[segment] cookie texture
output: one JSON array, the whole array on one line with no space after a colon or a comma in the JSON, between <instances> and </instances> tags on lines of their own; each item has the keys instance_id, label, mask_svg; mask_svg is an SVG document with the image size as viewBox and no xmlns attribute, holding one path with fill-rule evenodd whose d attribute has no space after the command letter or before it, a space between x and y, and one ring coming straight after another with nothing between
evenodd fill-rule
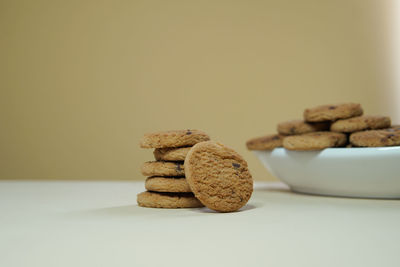
<instances>
[{"instance_id":1,"label":"cookie texture","mask_svg":"<svg viewBox=\"0 0 400 267\"><path fill-rule=\"evenodd\" d=\"M385 116L376 116L365 115L342 120L338 120L331 125L331 131L338 132L343 132L348 133L360 131L365 130L370 130L387 128L391 126L391 121L389 117Z\"/></svg>"},{"instance_id":2,"label":"cookie texture","mask_svg":"<svg viewBox=\"0 0 400 267\"><path fill-rule=\"evenodd\" d=\"M394 146L400 146L400 128L388 128L390 129L378 130L374 130L359 132L354 133L350 135L350 141L354 146L363 147L371 147Z\"/></svg>"},{"instance_id":3,"label":"cookie texture","mask_svg":"<svg viewBox=\"0 0 400 267\"><path fill-rule=\"evenodd\" d=\"M148 191L137 194L137 201L138 205L142 207L159 208L196 208L205 206L191 193L169 193L151 192Z\"/></svg>"},{"instance_id":4,"label":"cookie texture","mask_svg":"<svg viewBox=\"0 0 400 267\"><path fill-rule=\"evenodd\" d=\"M306 109L303 114L306 122L311 122L334 121L340 119L345 119L353 117L363 115L363 110L360 104L352 103L344 103L346 104L328 105L323 105L312 108Z\"/></svg>"},{"instance_id":5,"label":"cookie texture","mask_svg":"<svg viewBox=\"0 0 400 267\"><path fill-rule=\"evenodd\" d=\"M347 136L342 133L328 132L312 132L314 133L309 133L301 135L293 136L289 136L284 138L283 143L284 148L291 150L320 150L325 148L334 147L338 147L346 145L347 140Z\"/></svg>"},{"instance_id":6,"label":"cookie texture","mask_svg":"<svg viewBox=\"0 0 400 267\"><path fill-rule=\"evenodd\" d=\"M271 150L277 147L282 147L283 136L278 134L271 134L273 135L268 135L251 139L246 142L246 145L249 150Z\"/></svg>"},{"instance_id":7,"label":"cookie texture","mask_svg":"<svg viewBox=\"0 0 400 267\"><path fill-rule=\"evenodd\" d=\"M189 152L185 161L185 171L187 181L196 197L206 206L211 209L221 212L229 212L236 211L245 205L250 198L253 191L253 181L246 162L239 154L232 149L214 141L209 141L196 144Z\"/></svg>"},{"instance_id":8,"label":"cookie texture","mask_svg":"<svg viewBox=\"0 0 400 267\"><path fill-rule=\"evenodd\" d=\"M145 182L145 188L150 191L163 192L192 192L185 178L167 177L148 177Z\"/></svg>"},{"instance_id":9,"label":"cookie texture","mask_svg":"<svg viewBox=\"0 0 400 267\"><path fill-rule=\"evenodd\" d=\"M172 131L166 131L150 133L145 134L140 143L141 148L157 148L178 147L191 146L197 143L204 141L210 140L210 137L205 133L199 130L176 130Z\"/></svg>"},{"instance_id":10,"label":"cookie texture","mask_svg":"<svg viewBox=\"0 0 400 267\"><path fill-rule=\"evenodd\" d=\"M277 125L277 130L279 134L284 135L297 135L312 132L329 130L330 124L329 122L312 123L306 122L302 120L293 120L289 121L283 122Z\"/></svg>"},{"instance_id":11,"label":"cookie texture","mask_svg":"<svg viewBox=\"0 0 400 267\"><path fill-rule=\"evenodd\" d=\"M179 148L158 148L153 151L154 156L156 160L169 161L184 161L186 156L189 151L191 147L183 147Z\"/></svg>"},{"instance_id":12,"label":"cookie texture","mask_svg":"<svg viewBox=\"0 0 400 267\"><path fill-rule=\"evenodd\" d=\"M144 162L141 168L141 173L145 176L183 176L185 175L183 162L175 162L155 161Z\"/></svg>"}]
</instances>

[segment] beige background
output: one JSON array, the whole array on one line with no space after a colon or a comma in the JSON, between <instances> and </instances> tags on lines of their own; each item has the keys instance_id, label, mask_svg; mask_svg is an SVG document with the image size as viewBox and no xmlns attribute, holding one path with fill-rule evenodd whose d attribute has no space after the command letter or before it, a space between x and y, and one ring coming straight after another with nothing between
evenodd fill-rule
<instances>
[{"instance_id":1,"label":"beige background","mask_svg":"<svg viewBox=\"0 0 400 267\"><path fill-rule=\"evenodd\" d=\"M304 108L320 104L353 101L362 103L366 112L372 114L389 114L393 112L393 101L387 104L390 97L384 70L385 49L387 1L349 0L311 1L44 1L6 1L0 0L0 179L143 179L138 169L142 162L152 159L152 151L139 149L138 143L143 133L158 130L196 128L208 132L213 138L234 148L246 158L255 179L273 179L250 152L245 149L245 141L252 137L274 132L277 122L300 117Z\"/></svg>"}]
</instances>

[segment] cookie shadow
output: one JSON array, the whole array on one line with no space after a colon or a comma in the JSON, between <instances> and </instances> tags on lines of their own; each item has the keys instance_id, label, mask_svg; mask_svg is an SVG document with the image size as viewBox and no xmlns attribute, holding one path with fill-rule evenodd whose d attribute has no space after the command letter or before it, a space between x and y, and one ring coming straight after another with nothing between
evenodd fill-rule
<instances>
[{"instance_id":1,"label":"cookie shadow","mask_svg":"<svg viewBox=\"0 0 400 267\"><path fill-rule=\"evenodd\" d=\"M248 204L246 205L237 211L231 212L229 213L238 213L247 211L255 209L259 207L260 207L261 204ZM192 209L193 212L200 213L206 213L223 214L227 212L220 212L212 210L206 207L201 208L197 209Z\"/></svg>"},{"instance_id":2,"label":"cookie shadow","mask_svg":"<svg viewBox=\"0 0 400 267\"><path fill-rule=\"evenodd\" d=\"M291 194L295 194L289 187L289 186L281 184L270 184L266 185L262 184L264 185L257 185L254 189L254 191L260 193L267 192L276 193Z\"/></svg>"}]
</instances>

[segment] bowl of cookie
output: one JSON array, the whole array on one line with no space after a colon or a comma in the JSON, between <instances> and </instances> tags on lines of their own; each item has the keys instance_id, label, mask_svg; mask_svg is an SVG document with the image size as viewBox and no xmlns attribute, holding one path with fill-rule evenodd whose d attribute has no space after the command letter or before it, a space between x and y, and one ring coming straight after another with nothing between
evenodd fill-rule
<instances>
[{"instance_id":1,"label":"bowl of cookie","mask_svg":"<svg viewBox=\"0 0 400 267\"><path fill-rule=\"evenodd\" d=\"M248 149L252 150L269 172L285 183L295 192L311 194L344 197L375 198L384 198L395 199L400 197L400 126L392 125L389 116L380 116L364 115L360 104L350 103L345 104L325 105L305 109L303 119L287 121L277 125L277 133L254 138L247 141L246 145Z\"/></svg>"}]
</instances>

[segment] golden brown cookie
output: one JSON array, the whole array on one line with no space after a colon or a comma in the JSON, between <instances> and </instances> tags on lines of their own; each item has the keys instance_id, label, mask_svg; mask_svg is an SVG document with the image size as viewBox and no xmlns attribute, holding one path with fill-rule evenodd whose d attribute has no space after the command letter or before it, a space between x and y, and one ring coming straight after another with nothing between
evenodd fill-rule
<instances>
[{"instance_id":1,"label":"golden brown cookie","mask_svg":"<svg viewBox=\"0 0 400 267\"><path fill-rule=\"evenodd\" d=\"M145 188L150 191L163 192L192 192L189 186L189 185L184 177L180 178L172 177L148 177L145 182Z\"/></svg>"},{"instance_id":2,"label":"golden brown cookie","mask_svg":"<svg viewBox=\"0 0 400 267\"><path fill-rule=\"evenodd\" d=\"M390 128L390 129L399 130L400 130L400 125L392 125Z\"/></svg>"},{"instance_id":3,"label":"golden brown cookie","mask_svg":"<svg viewBox=\"0 0 400 267\"><path fill-rule=\"evenodd\" d=\"M278 124L277 129L278 133L282 135L295 135L319 131L324 131L329 129L330 124L329 122L313 123L309 123L302 120L293 120L284 122Z\"/></svg>"},{"instance_id":4,"label":"golden brown cookie","mask_svg":"<svg viewBox=\"0 0 400 267\"><path fill-rule=\"evenodd\" d=\"M278 134L274 134L272 135L268 135L251 139L246 142L246 145L249 150L271 150L277 147L282 147L283 136Z\"/></svg>"},{"instance_id":5,"label":"golden brown cookie","mask_svg":"<svg viewBox=\"0 0 400 267\"><path fill-rule=\"evenodd\" d=\"M309 133L301 135L293 136L289 136L284 138L283 143L284 148L291 150L320 150L325 148L334 147L338 147L343 146L347 143L347 138L345 134L341 133L329 132L312 132L314 133Z\"/></svg>"},{"instance_id":6,"label":"golden brown cookie","mask_svg":"<svg viewBox=\"0 0 400 267\"><path fill-rule=\"evenodd\" d=\"M186 179L195 195L204 205L211 209L222 212L230 212L238 210L246 204L250 198L253 190L253 182L252 177L248 169L246 161L234 150L223 145L212 141L207 141L195 145L189 152L185 161L185 167Z\"/></svg>"},{"instance_id":7,"label":"golden brown cookie","mask_svg":"<svg viewBox=\"0 0 400 267\"><path fill-rule=\"evenodd\" d=\"M137 201L138 205L142 207L159 208L196 208L204 206L198 199L194 197L193 193L169 193L151 192L147 191L141 193L137 195Z\"/></svg>"},{"instance_id":8,"label":"golden brown cookie","mask_svg":"<svg viewBox=\"0 0 400 267\"><path fill-rule=\"evenodd\" d=\"M335 122L331 125L331 131L338 132L343 132L347 133L360 131L365 130L381 129L390 127L391 121L389 117L383 116L376 116L364 115L347 119L339 120Z\"/></svg>"},{"instance_id":9,"label":"golden brown cookie","mask_svg":"<svg viewBox=\"0 0 400 267\"><path fill-rule=\"evenodd\" d=\"M378 130L374 130L358 132L354 133L350 135L350 141L354 146L363 147L372 147L395 146L400 146L400 128L388 128L390 129Z\"/></svg>"},{"instance_id":10,"label":"golden brown cookie","mask_svg":"<svg viewBox=\"0 0 400 267\"><path fill-rule=\"evenodd\" d=\"M186 156L189 151L191 147L183 147L179 148L158 148L153 151L154 156L156 160L169 161L184 161Z\"/></svg>"},{"instance_id":11,"label":"golden brown cookie","mask_svg":"<svg viewBox=\"0 0 400 267\"><path fill-rule=\"evenodd\" d=\"M191 146L199 142L210 140L209 136L205 133L201 131L197 130L176 130L170 131L157 132L145 134L140 143L141 148L157 148L178 147Z\"/></svg>"},{"instance_id":12,"label":"golden brown cookie","mask_svg":"<svg viewBox=\"0 0 400 267\"><path fill-rule=\"evenodd\" d=\"M183 162L176 162L154 161L150 161L144 163L141 168L141 171L144 176L183 176L185 175Z\"/></svg>"},{"instance_id":13,"label":"golden brown cookie","mask_svg":"<svg viewBox=\"0 0 400 267\"><path fill-rule=\"evenodd\" d=\"M360 104L350 103L344 103L346 104L328 105L323 105L312 108L306 109L304 112L304 118L306 122L311 122L334 121L340 119L345 119L353 117L362 115L363 111Z\"/></svg>"}]
</instances>

